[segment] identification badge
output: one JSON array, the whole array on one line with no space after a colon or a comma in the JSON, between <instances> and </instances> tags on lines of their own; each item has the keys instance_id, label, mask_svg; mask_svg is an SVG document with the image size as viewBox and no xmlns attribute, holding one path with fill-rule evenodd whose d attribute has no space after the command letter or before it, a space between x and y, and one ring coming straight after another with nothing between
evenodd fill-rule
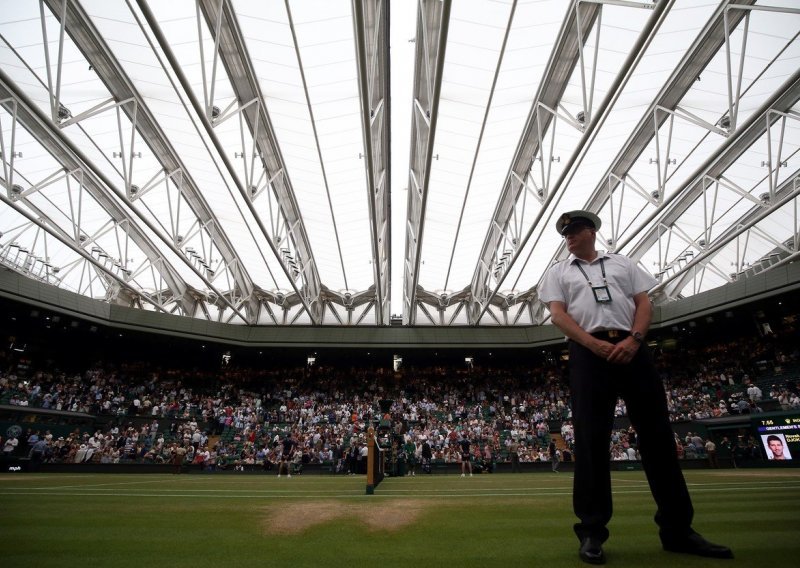
<instances>
[{"instance_id":1,"label":"identification badge","mask_svg":"<svg viewBox=\"0 0 800 568\"><path fill-rule=\"evenodd\" d=\"M609 290L607 286L592 286L592 290L597 303L609 303L612 301Z\"/></svg>"}]
</instances>

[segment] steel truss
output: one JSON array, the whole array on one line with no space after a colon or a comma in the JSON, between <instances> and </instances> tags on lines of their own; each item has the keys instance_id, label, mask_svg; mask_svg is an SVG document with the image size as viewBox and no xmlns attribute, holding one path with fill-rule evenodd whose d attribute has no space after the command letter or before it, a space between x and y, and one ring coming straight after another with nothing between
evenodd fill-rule
<instances>
[{"instance_id":1,"label":"steel truss","mask_svg":"<svg viewBox=\"0 0 800 568\"><path fill-rule=\"evenodd\" d=\"M631 228L620 226L621 206L628 192L636 193L654 212L647 221L634 231L634 235L668 206L664 203L669 167L677 162L670 152L675 117L706 130L710 134L724 138L737 137L736 128L739 122L738 111L742 94L742 70L746 54L746 44L749 16L752 10L779 11L800 14L800 10L753 6L755 0L741 0L736 4L722 3L706 25L640 121L585 205L585 210L599 211L608 203L611 215L610 230L604 229L603 239L611 250L619 249L632 239ZM655 292L659 302L671 299L694 278L696 288L701 283L696 276L699 265L705 267L728 280L733 278L724 270L714 265L707 250L717 212L712 208L707 214L704 236L696 238L689 237L675 225L660 222L636 247L635 256L640 258L644 253L644 242L657 242L661 247L674 236L693 245L675 258L665 258L660 249L656 275L663 281ZM713 125L680 107L680 102L714 56L724 47L726 53L728 96L728 108ZM721 187L755 203L755 212L759 212L770 203L775 203L778 169L785 165L778 147L773 168L768 178L770 189L768 199L761 199L722 176L705 176L703 194L709 186ZM657 186L646 189L628 172L655 137L656 157L649 160L656 170ZM744 21L741 50L738 63L738 80L734 80L731 63L730 34ZM752 212L735 225L740 228L749 229ZM566 258L567 253L562 243L552 262ZM665 145L661 143L662 135L659 131L667 121ZM769 124L774 111L767 110L763 118ZM703 250L695 256L698 241ZM747 136L752 141L757 131ZM768 154L773 157L773 149L768 147ZM685 202L680 211L689 209ZM724 239L727 231L716 238ZM623 234L629 235L623 243ZM772 145L768 135L767 144ZM678 193L686 191L684 186ZM677 222L677 214L672 217Z\"/></svg>"},{"instance_id":2,"label":"steel truss","mask_svg":"<svg viewBox=\"0 0 800 568\"><path fill-rule=\"evenodd\" d=\"M741 277L760 273L781 266L796 259L800 253L797 242L800 238L800 225L798 221L798 197L800 193L800 169L777 189L773 198L763 200L735 223L712 240L707 240L703 237L694 238L674 225L659 238L659 246L674 235L688 245L677 257L663 259L657 276L661 282L650 292L658 303L664 303L677 298L687 285L693 283L695 293L699 292L703 276L703 270L708 269L731 283ZM786 241L778 241L758 226L777 211L792 202L794 207L792 236ZM729 273L714 260L722 248L735 240L736 244L736 259L733 271ZM771 243L775 248L754 262L749 262L745 259L749 253L748 245L755 239ZM707 224L703 235L710 235L714 226ZM721 180L714 180L716 192L722 184Z\"/></svg>"},{"instance_id":3,"label":"steel truss","mask_svg":"<svg viewBox=\"0 0 800 568\"><path fill-rule=\"evenodd\" d=\"M739 105L743 76L743 70L747 45L750 15L753 11L774 12L788 14L800 14L800 8L779 7L754 5L756 0L737 0L724 6L723 10L725 41L725 48L727 68L728 116L731 130L735 130L738 123ZM730 23L739 21L744 17L744 23L740 53L736 85L734 90L732 67L731 44L730 33L736 27L736 23Z\"/></svg>"},{"instance_id":4,"label":"steel truss","mask_svg":"<svg viewBox=\"0 0 800 568\"><path fill-rule=\"evenodd\" d=\"M413 93L412 128L408 189L403 288L403 323L415 325L416 315L419 273L430 172L432 160L440 94L451 7L451 0L420 0L418 6L417 28L415 48L415 69Z\"/></svg>"},{"instance_id":5,"label":"steel truss","mask_svg":"<svg viewBox=\"0 0 800 568\"><path fill-rule=\"evenodd\" d=\"M550 204L570 172L583 156L587 148L672 5L672 1L658 3L610 2L576 0L564 21L537 94L535 98L487 233L472 279L468 320L471 325L479 324L484 314L488 313L498 323L500 318L491 313L491 307L510 303L497 298L502 283L540 222ZM593 55L591 73L587 79L584 46L593 28L600 29L603 3L654 10L605 99L593 110L594 81L597 65L598 41ZM551 182L551 162L561 160L551 152L558 120L584 133L558 180ZM583 98L583 110L575 116L571 115L561 103L568 79L579 64ZM522 225L527 200L520 197L529 195L541 206L526 234ZM528 302L534 303L528 310L534 324L541 323L544 314L533 289L523 292ZM519 297L518 293L506 300L513 302Z\"/></svg>"},{"instance_id":6,"label":"steel truss","mask_svg":"<svg viewBox=\"0 0 800 568\"><path fill-rule=\"evenodd\" d=\"M659 207L663 203L670 165L675 165L676 160L670 152L674 119L684 120L706 129L710 133L724 137L733 131L732 124L722 118L715 124L711 124L682 109L679 104L708 64L723 46L731 31L741 22L742 13L727 17L727 7L723 4L716 11L682 59L650 106L645 112L625 144L604 175L584 207L588 210L599 211L614 193L620 192L617 204L623 199L626 191L634 191L654 207ZM658 182L655 188L646 189L628 172L655 137L656 157L649 160L655 167ZM620 236L619 215L611 222L612 230L609 239L613 251ZM662 145L659 130L667 119L669 121L666 144ZM554 261L565 259L568 254L563 243L554 256ZM756 0L744 0L752 3Z\"/></svg>"},{"instance_id":7,"label":"steel truss","mask_svg":"<svg viewBox=\"0 0 800 568\"><path fill-rule=\"evenodd\" d=\"M113 197L109 188L113 187L66 138L55 124L41 113L13 84L0 68L0 104L13 116L12 129L20 123L63 168L27 188L11 182L13 168L4 166L5 177L2 181L6 191L3 201L38 227L66 244L83 258L81 268L92 283L99 283L105 291L107 300L128 305L140 305L140 298L164 312L178 311L181 315L194 316L197 305L195 294L164 257L157 247ZM61 212L70 225L64 229L58 222L41 211L29 200L61 180L66 183L70 206L69 210ZM25 259L21 264L27 274L38 261L48 272L48 280L61 271L59 279L78 266L62 267L46 266L50 263L46 239L33 239L39 248L24 250ZM108 214L108 220L95 232L89 235L82 223L82 204L86 193ZM149 294L132 285L138 275L149 270L168 292L158 289ZM101 248L96 240L110 232L114 232L119 249L116 254ZM131 245L138 247L147 259L137 268L130 266L128 252ZM5 259L9 259L9 247L14 247L15 241L29 225L20 228L3 246ZM3 155L8 151L14 157L16 132L11 132L12 145L6 150L4 142ZM122 289L127 290L128 295L118 296ZM95 272L85 272L89 265ZM15 256L14 266L20 256Z\"/></svg>"},{"instance_id":8,"label":"steel truss","mask_svg":"<svg viewBox=\"0 0 800 568\"><path fill-rule=\"evenodd\" d=\"M794 258L797 250L797 234L786 242L777 242L756 225L796 197L796 181L791 177L779 186L780 171L787 166L783 142L787 120L797 121L798 114L790 109L798 101L797 74L735 133L741 96L741 72L746 54L747 23L751 11L766 9L740 3L721 7L673 77L696 76L724 43L727 59L728 107L715 126L698 120L693 123L711 132L729 137L718 152L707 161L708 166L688 184L679 189L668 204L663 202L663 185L648 195L625 173L648 143L647 136L652 137L658 128L657 113L666 109L656 101L652 107L653 122L646 126L647 114L604 180L595 192L587 208L598 212L606 200L610 201L613 219L615 207L612 200L622 201L631 189L644 197L655 210L640 228L627 232L623 242L619 226L612 221L609 242L619 248L631 242L645 225L661 214L661 219L634 246L631 253L634 258L641 258L651 246L658 245L658 259L655 273L661 282L652 292L657 303L674 300L689 283L693 283L695 291L699 291L706 268L727 281L736 280L740 275L759 272L783 265L785 258ZM724 173L744 151L765 135L768 159L760 165L767 168L768 192L758 196L731 180ZM725 192L753 203L752 210L723 232L715 233L716 224L722 214L717 207L719 192ZM703 199L704 227L701 235L690 235L680 228L680 216L698 199ZM742 51L740 55L737 87L733 90L734 78L730 63L730 34L744 20ZM749 267L744 261L751 239L771 242L776 248L768 255ZM732 272L714 262L714 257L735 237L737 246L737 258ZM680 93L672 80L666 89L675 107L688 88ZM688 245L676 255L669 256L673 237ZM670 163L668 149L666 154L658 154L656 165ZM766 10L798 14L800 10L781 8L767 8ZM780 125L778 143L774 144L770 131ZM666 176L665 169L659 176L659 185ZM624 173L614 172L614 168L624 168ZM671 127L667 137L667 149L671 136Z\"/></svg>"},{"instance_id":9,"label":"steel truss","mask_svg":"<svg viewBox=\"0 0 800 568\"><path fill-rule=\"evenodd\" d=\"M773 244L776 250L791 256L797 254L797 214L792 238L785 244L767 236L757 225L772 213L797 198L797 172L779 184L781 170L789 165L783 154L783 135L788 121L800 121L800 114L790 109L800 101L800 71L797 71L763 107L746 121L706 163L696 175L653 213L650 220L657 220L629 249L629 256L639 261L652 246L657 246L659 261L656 274L662 282L653 290L659 303L674 299L691 279L703 278L694 268L701 264L728 281L736 280L739 274L745 271L744 260L749 239L759 238ZM727 171L743 153L762 139L769 159L761 165L767 169L764 179L768 180L769 191L757 196L731 179ZM729 228L717 234L714 230L723 212L717 209L718 193L731 192L737 199L753 201L750 211ZM704 214L704 226L701 234L693 236L680 228L680 217L700 199ZM738 250L735 271L731 273L713 262L714 254L735 238L739 246L744 240L744 250ZM672 237L685 241L687 246L672 258L668 257ZM642 231L638 231L619 243L620 248L632 241ZM777 145L773 144L771 132L774 128L781 131ZM695 287L699 288L700 282L696 280Z\"/></svg>"},{"instance_id":10,"label":"steel truss","mask_svg":"<svg viewBox=\"0 0 800 568\"><path fill-rule=\"evenodd\" d=\"M367 179L372 244L374 291L375 313L376 324L389 325L390 278L391 274L390 254L391 236L390 200L391 188L390 129L389 24L389 0L352 0L358 66L358 73L364 143L365 170Z\"/></svg>"},{"instance_id":11,"label":"steel truss","mask_svg":"<svg viewBox=\"0 0 800 568\"><path fill-rule=\"evenodd\" d=\"M116 110L121 150L113 156L121 159L126 196L134 210L139 199L146 205L145 195L153 191L163 191L170 203L170 217L168 226L156 219L161 226L162 231L209 288L210 293L202 297L204 314L209 317L206 301L220 306L219 319L223 319L225 307L230 307L232 311L227 318L239 316L247 323L258 322L258 300L253 294L253 282L231 243L194 181L143 99L79 3L66 0L44 0L59 20L62 31L59 42L59 55L63 49L64 28L113 96L110 100L79 115L60 122L61 128L112 108ZM151 154L161 165L162 170L140 185L134 184L133 166L135 157L141 157L141 151L136 152L134 132L138 132ZM131 131L129 146L125 148L120 108L130 121ZM52 108L65 108L59 99L60 84L56 83L55 95L51 92ZM58 79L62 76L59 56ZM221 283L226 290L219 289Z\"/></svg>"},{"instance_id":12,"label":"steel truss","mask_svg":"<svg viewBox=\"0 0 800 568\"><path fill-rule=\"evenodd\" d=\"M314 324L321 324L323 309L322 285L302 216L281 153L251 60L232 5L228 0L198 0L198 42L203 72L204 108L200 106L146 3L140 0L138 4L156 35L174 70L203 120L204 126L211 137L266 239L292 285L295 295L286 295L279 293L284 309L301 304ZM236 158L241 158L243 175L227 160L213 129L235 114L239 116L243 150ZM218 62L223 63L235 95L223 112L215 104L214 92ZM210 83L206 78L206 59L203 50L201 12L215 40ZM265 193L274 195L274 209L272 199L257 208L257 202ZM269 228L263 221L264 215L270 219ZM283 322L289 316L285 312ZM296 321L298 314L290 321Z\"/></svg>"}]
</instances>

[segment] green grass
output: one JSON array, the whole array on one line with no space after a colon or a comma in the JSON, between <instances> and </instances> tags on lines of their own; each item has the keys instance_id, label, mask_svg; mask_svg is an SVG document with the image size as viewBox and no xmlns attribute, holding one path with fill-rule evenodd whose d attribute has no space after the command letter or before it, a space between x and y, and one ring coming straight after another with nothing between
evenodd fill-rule
<instances>
[{"instance_id":1,"label":"green grass","mask_svg":"<svg viewBox=\"0 0 800 568\"><path fill-rule=\"evenodd\" d=\"M571 474L534 473L511 475L487 475L464 478L446 475L385 480L371 497L365 495L365 477L296 476L291 479L262 475L105 475L15 474L0 476L0 565L5 568L30 567L146 566L191 567L417 566L536 567L580 566L571 510ZM628 567L794 566L800 557L800 470L754 470L686 471L696 510L695 528L711 540L731 545L736 557L733 561L710 560L662 552L653 520L654 506L642 472L614 472L615 515L610 525L611 537L605 547L609 564Z\"/></svg>"}]
</instances>

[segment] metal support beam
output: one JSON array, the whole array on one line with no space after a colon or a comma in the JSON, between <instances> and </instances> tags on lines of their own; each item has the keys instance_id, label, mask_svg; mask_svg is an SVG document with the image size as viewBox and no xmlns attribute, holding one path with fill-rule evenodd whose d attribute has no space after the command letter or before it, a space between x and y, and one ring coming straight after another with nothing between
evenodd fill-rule
<instances>
[{"instance_id":1,"label":"metal support beam","mask_svg":"<svg viewBox=\"0 0 800 568\"><path fill-rule=\"evenodd\" d=\"M7 145L6 141L5 130L2 121L2 115L0 112L0 160L3 166L3 179L7 181L6 185L9 193L9 198L14 188L15 159L21 154L16 150L17 107L16 100L11 98L0 100L0 104L5 106L11 116L10 139Z\"/></svg>"},{"instance_id":2,"label":"metal support beam","mask_svg":"<svg viewBox=\"0 0 800 568\"><path fill-rule=\"evenodd\" d=\"M83 176L83 184L88 192L116 223L124 227L129 236L149 259L157 259L161 257L159 249L138 227L128 214L110 194L111 182L103 177L91 163L63 134L52 121L43 115L37 106L30 101L14 84L2 69L0 69L0 100L14 99L18 120L63 167L70 171L80 170ZM173 268L165 263L159 263L156 267L185 314L193 314L196 301L189 292L189 287ZM3 106L10 110L10 102L3 102Z\"/></svg>"},{"instance_id":3,"label":"metal support beam","mask_svg":"<svg viewBox=\"0 0 800 568\"><path fill-rule=\"evenodd\" d=\"M725 44L725 38L742 20L742 12L725 17L726 11L725 3L721 3L720 7L714 13L646 111L621 150L616 156L589 199L584 208L591 211L599 211L614 192L618 185L631 180L628 172L657 134L660 127L668 118L672 118L681 101L692 87L699 76L713 58ZM657 207L663 202L664 194L663 190L669 158L669 149L661 156L657 156L655 164L659 174L659 187L654 195L646 191L644 197ZM563 242L554 256L554 260L563 260L568 254ZM732 126L722 130L718 125L709 125L719 133L732 131ZM615 248L619 248L618 241L619 235L613 234L612 238ZM742 0L742 4L752 4L757 0Z\"/></svg>"},{"instance_id":4,"label":"metal support beam","mask_svg":"<svg viewBox=\"0 0 800 568\"><path fill-rule=\"evenodd\" d=\"M732 131L738 127L739 102L741 95L741 89L743 77L743 72L748 36L750 14L755 11L764 11L791 14L800 14L800 9L776 6L761 6L755 5L755 0L741 0L737 2L729 2L724 5L723 12L725 39L725 48L727 71L728 115ZM734 75L732 71L732 63L730 34L737 24L729 25L731 21L739 22L743 17L745 21L742 36L742 43L739 50L739 61L736 86L734 91Z\"/></svg>"},{"instance_id":5,"label":"metal support beam","mask_svg":"<svg viewBox=\"0 0 800 568\"><path fill-rule=\"evenodd\" d=\"M655 208L660 207L664 199L664 186L667 176L667 169L670 164L669 143L663 155L656 156L655 164L658 174L659 188L647 192L629 175L629 171L656 135L660 127L668 118L672 120L680 102L712 59L725 44L725 38L740 22L743 16L734 14L726 18L725 3L722 3L712 16L646 111L621 150L614 159L583 208L592 211L600 211L621 185L623 190L631 189L640 195ZM611 248L619 250L619 216L612 221ZM563 242L554 255L551 263L566 258L568 253ZM703 125L721 134L729 132L716 125ZM755 2L757 0L742 0L742 4ZM624 191L617 200L618 204L624 197ZM612 217L615 210L612 204Z\"/></svg>"},{"instance_id":6,"label":"metal support beam","mask_svg":"<svg viewBox=\"0 0 800 568\"><path fill-rule=\"evenodd\" d=\"M796 171L793 176L787 179L776 191L775 200L769 203L766 207L756 206L711 242L707 242L697 254L693 254L682 266L675 261L670 264L680 267L668 275L664 275L658 285L651 290L651 294L661 303L672 299L685 287L693 276L692 271L697 265L712 262L715 255L721 251L724 246L743 235L748 236L751 232L760 233L768 240L772 240L760 231L757 225L788 203L800 197L800 171ZM790 255L799 253L797 248L784 247L782 243L775 243L777 248ZM795 240L798 233L797 220L795 218L795 226L792 239ZM737 273L743 266L737 265Z\"/></svg>"},{"instance_id":7,"label":"metal support beam","mask_svg":"<svg viewBox=\"0 0 800 568\"><path fill-rule=\"evenodd\" d=\"M570 9L563 23L529 114L494 212L476 265L471 284L471 300L468 312L469 324L476 324L490 300L492 293L490 286L499 250L505 239L505 230L512 218L518 200L529 181L534 184L537 199L543 203L549 196L545 186L550 168L550 156L543 158L542 138L557 115L551 109L556 109L566 89L572 71L581 59L582 49L601 10L600 5L576 1ZM530 172L538 155L541 161L542 186L537 185ZM520 249L520 243L518 239L510 245L514 257ZM580 35L578 29L579 12L581 24Z\"/></svg>"},{"instance_id":8,"label":"metal support beam","mask_svg":"<svg viewBox=\"0 0 800 568\"><path fill-rule=\"evenodd\" d=\"M28 220L32 225L44 231L72 250L105 279L104 287L108 290L108 284L113 282L121 289L125 289L131 299L141 299L155 307L158 312L169 313L168 302L160 301L158 297L154 297L142 291L131 285L128 279L112 268L100 256L96 257L74 241L70 235L63 232L56 226L32 214L20 205L18 200L11 199L0 193L0 201ZM47 283L57 285L59 279L55 277L49 264L41 259L36 259L41 263L40 270L45 272L44 276L35 274L31 268L35 268L35 263L30 262L30 254L22 263L9 258L8 250L5 246L5 252L0 259L0 263L18 271L28 276ZM5 183L4 179L0 183Z\"/></svg>"},{"instance_id":9,"label":"metal support beam","mask_svg":"<svg viewBox=\"0 0 800 568\"><path fill-rule=\"evenodd\" d=\"M79 2L66 2L66 9L62 12L57 11L63 0L44 0L56 16L66 23L66 31L87 59L96 73L109 90L114 100L133 103L115 105L118 113L122 109L149 148L153 156L162 166L166 178L171 178L196 217L196 224L206 233L224 260L222 268L229 272L235 284L235 288L230 295L219 290L212 282L218 279L222 270L212 266L209 254L200 255L203 263L198 271L210 289L220 298L230 298L230 306L234 312L239 312L241 306L245 307L245 323L254 323L258 304L253 295L253 282L231 243L198 187L138 91L120 63L115 57ZM183 257L190 257L185 249L193 244L188 235L180 235L174 230L168 236L180 249ZM131 174L126 181L126 193L131 202L142 197L152 187L151 183L144 184L143 191L132 191ZM131 147L127 151L121 147L124 166L128 152L133 152L133 136L131 136ZM70 122L61 122L62 129ZM195 245L201 253L205 252L200 246Z\"/></svg>"},{"instance_id":10,"label":"metal support beam","mask_svg":"<svg viewBox=\"0 0 800 568\"><path fill-rule=\"evenodd\" d=\"M404 264L403 322L411 326L416 323L417 293L428 190L436 127L451 6L451 0L419 0L415 49L414 104L412 112L412 137L410 154L407 220L409 231L406 236Z\"/></svg>"},{"instance_id":11,"label":"metal support beam","mask_svg":"<svg viewBox=\"0 0 800 568\"><path fill-rule=\"evenodd\" d=\"M286 247L286 243L278 244L266 229L257 210L253 204L251 192L240 183L236 183L275 254L280 260L287 276L314 324L322 323L321 283L311 246L291 182L289 178L264 100L233 6L229 0L197 0L209 27L215 35L214 40L218 48L218 55L228 75L236 100L244 102L255 100L259 103L242 110L241 114L250 132L278 202L295 251L292 257L306 268L294 274L277 249ZM170 61L184 88L201 116L210 136L219 150L233 178L238 180L235 170L226 158L213 131L213 126L204 113L156 21L144 0L138 0L139 5ZM213 107L213 94L208 104Z\"/></svg>"},{"instance_id":12,"label":"metal support beam","mask_svg":"<svg viewBox=\"0 0 800 568\"><path fill-rule=\"evenodd\" d=\"M375 313L377 325L389 325L389 309L391 265L390 261L391 239L391 218L390 214L391 174L390 139L391 127L389 45L389 0L353 0L353 11L364 146L365 170L367 180L373 260L373 277L376 295Z\"/></svg>"},{"instance_id":13,"label":"metal support beam","mask_svg":"<svg viewBox=\"0 0 800 568\"><path fill-rule=\"evenodd\" d=\"M766 133L770 125L777 121L800 100L800 69L790 78L774 95L737 130L736 134L729 137L721 147L689 178L689 182L682 187L651 214L644 226L653 222L651 227L643 233L628 251L629 256L636 260L640 259L659 239L659 227L671 227L692 204L704 194L708 178L719 179L726 171L752 144ZM634 232L618 243L619 249L626 246L640 233ZM780 164L774 164L772 168L779 168Z\"/></svg>"},{"instance_id":14,"label":"metal support beam","mask_svg":"<svg viewBox=\"0 0 800 568\"><path fill-rule=\"evenodd\" d=\"M542 205L524 238L517 240L502 270L495 274L495 268L505 251L503 246L508 226L516 207L517 201L525 186L517 181L526 177L532 168L537 152L542 157L542 134L548 131L544 123L554 119L569 76L581 57L582 47L588 37L595 19L599 17L600 4L577 1L566 17L519 143L476 266L471 284L472 292L469 319L470 325L477 325L498 292L506 275L518 257L518 252L524 248L559 189L567 183L611 109L673 4L674 0L668 0L654 5L640 5L636 7L653 8L653 15L649 18L616 78L590 121L586 121L581 138L558 179L552 187L545 188ZM543 156L541 167L545 167Z\"/></svg>"}]
</instances>

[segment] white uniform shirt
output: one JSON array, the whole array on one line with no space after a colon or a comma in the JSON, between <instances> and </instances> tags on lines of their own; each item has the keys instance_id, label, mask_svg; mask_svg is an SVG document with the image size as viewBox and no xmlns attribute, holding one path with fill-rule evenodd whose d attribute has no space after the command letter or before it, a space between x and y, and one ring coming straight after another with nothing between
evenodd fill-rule
<instances>
[{"instance_id":1,"label":"white uniform shirt","mask_svg":"<svg viewBox=\"0 0 800 568\"><path fill-rule=\"evenodd\" d=\"M539 290L539 297L545 304L553 301L564 302L567 312L581 328L590 333L611 329L628 331L632 328L635 309L633 296L650 289L658 283L654 277L642 270L628 257L599 250L597 258L591 263L578 259L572 255L566 260L551 267L546 274ZM607 285L612 302L598 304L591 287ZM601 258L605 270L606 284L604 284L601 268ZM580 263L591 284L578 267L576 263Z\"/></svg>"}]
</instances>

